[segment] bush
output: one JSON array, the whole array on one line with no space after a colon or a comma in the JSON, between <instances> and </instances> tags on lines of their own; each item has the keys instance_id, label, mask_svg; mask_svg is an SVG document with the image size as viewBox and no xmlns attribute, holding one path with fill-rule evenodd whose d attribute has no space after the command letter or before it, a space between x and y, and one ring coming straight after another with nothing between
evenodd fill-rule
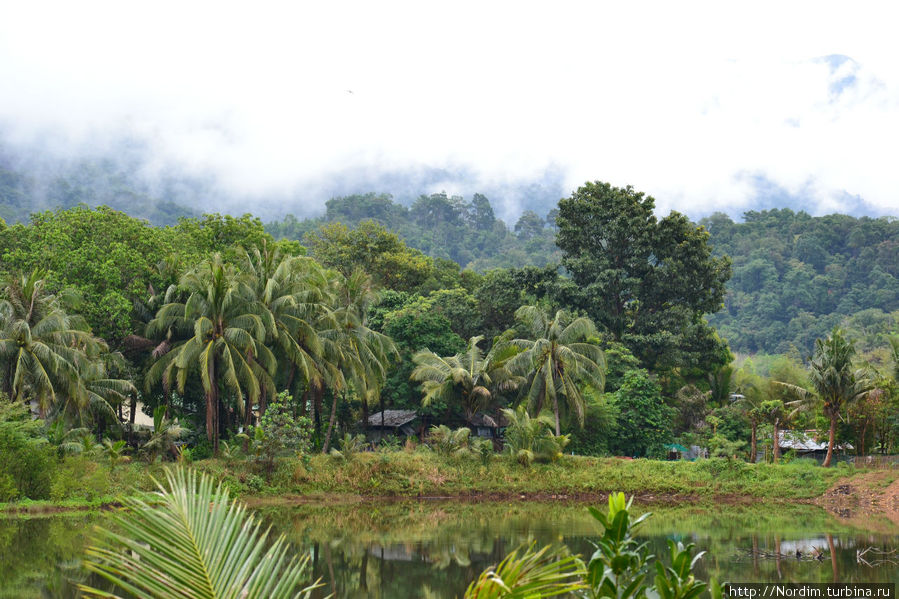
<instances>
[{"instance_id":1,"label":"bush","mask_svg":"<svg viewBox=\"0 0 899 599\"><path fill-rule=\"evenodd\" d=\"M270 473L273 469L275 459L286 452L297 453L306 453L311 445L312 421L305 417L294 418L291 412L286 406L290 401L290 397L286 392L282 392L277 399L269 404L264 415L260 418L258 426L253 429L251 437L256 459L264 464Z\"/></svg>"},{"instance_id":2,"label":"bush","mask_svg":"<svg viewBox=\"0 0 899 599\"><path fill-rule=\"evenodd\" d=\"M56 465L54 448L40 435L44 423L32 420L29 410L21 404L13 403L0 399L0 477L0 492L8 500L28 498L33 499L45 499L50 495L51 477Z\"/></svg>"},{"instance_id":3,"label":"bush","mask_svg":"<svg viewBox=\"0 0 899 599\"><path fill-rule=\"evenodd\" d=\"M76 456L65 459L55 472L50 489L50 498L55 501L78 499L89 501L109 494L110 481L107 470L103 468L96 462L85 456Z\"/></svg>"}]
</instances>

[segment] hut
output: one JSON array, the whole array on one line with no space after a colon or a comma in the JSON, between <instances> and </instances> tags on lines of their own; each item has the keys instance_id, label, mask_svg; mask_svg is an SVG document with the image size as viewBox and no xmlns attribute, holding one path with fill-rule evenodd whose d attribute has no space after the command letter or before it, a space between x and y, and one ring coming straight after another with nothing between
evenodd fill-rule
<instances>
[{"instance_id":1,"label":"hut","mask_svg":"<svg viewBox=\"0 0 899 599\"><path fill-rule=\"evenodd\" d=\"M810 457L822 462L825 457L827 452L828 444L827 440L819 441L817 437L817 431L813 430L784 430L779 432L779 445L781 453L791 450L799 457ZM852 445L848 443L834 445L835 453L844 451L854 449Z\"/></svg>"},{"instance_id":2,"label":"hut","mask_svg":"<svg viewBox=\"0 0 899 599\"><path fill-rule=\"evenodd\" d=\"M366 423L366 437L368 441L377 443L392 436L399 438L417 436L416 420L419 416L415 410L384 410L370 415Z\"/></svg>"},{"instance_id":3,"label":"hut","mask_svg":"<svg viewBox=\"0 0 899 599\"><path fill-rule=\"evenodd\" d=\"M477 413L468 418L467 423L473 434L477 437L495 440L501 438L502 429L508 426L506 419L501 415L494 416L483 413Z\"/></svg>"}]
</instances>

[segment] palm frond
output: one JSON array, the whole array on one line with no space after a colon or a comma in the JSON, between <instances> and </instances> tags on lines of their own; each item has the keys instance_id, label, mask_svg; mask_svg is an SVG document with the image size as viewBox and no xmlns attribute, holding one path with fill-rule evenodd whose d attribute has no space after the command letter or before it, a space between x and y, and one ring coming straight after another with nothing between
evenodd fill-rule
<instances>
[{"instance_id":1,"label":"palm frond","mask_svg":"<svg viewBox=\"0 0 899 599\"><path fill-rule=\"evenodd\" d=\"M219 485L215 489L209 476L179 469L166 471L167 486L160 486L152 498L153 505L141 498L131 498L124 501L128 510L115 518L117 532L101 530L95 544L87 548L86 568L115 584L119 588L135 596L161 599L178 598L206 598L213 599L309 597L316 585L300 588L307 576L308 557L291 556L283 535L270 544L267 530ZM89 597L111 598L117 596L80 584L79 589Z\"/></svg>"}]
</instances>

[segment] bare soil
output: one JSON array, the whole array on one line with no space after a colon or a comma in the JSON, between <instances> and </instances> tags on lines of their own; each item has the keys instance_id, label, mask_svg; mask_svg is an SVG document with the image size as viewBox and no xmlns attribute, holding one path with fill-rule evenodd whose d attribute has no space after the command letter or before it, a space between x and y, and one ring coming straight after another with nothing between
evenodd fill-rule
<instances>
[{"instance_id":1,"label":"bare soil","mask_svg":"<svg viewBox=\"0 0 899 599\"><path fill-rule=\"evenodd\" d=\"M878 470L839 479L831 488L812 502L822 507L839 519L848 523L858 523L870 528L873 517L884 518L894 526L899 527L899 472L892 470Z\"/></svg>"}]
</instances>

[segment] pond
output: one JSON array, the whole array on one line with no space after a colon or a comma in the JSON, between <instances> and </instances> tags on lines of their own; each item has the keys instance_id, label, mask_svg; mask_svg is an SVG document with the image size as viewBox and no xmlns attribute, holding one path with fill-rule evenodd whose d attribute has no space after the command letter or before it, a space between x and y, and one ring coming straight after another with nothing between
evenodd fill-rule
<instances>
[{"instance_id":1,"label":"pond","mask_svg":"<svg viewBox=\"0 0 899 599\"><path fill-rule=\"evenodd\" d=\"M573 552L589 555L598 529L583 504L514 502L508 503L479 503L460 501L403 502L363 502L332 505L258 505L254 509L297 547L311 552L315 576L324 582L319 598L333 592L337 598L459 598L469 582L486 568L523 543L565 543ZM708 553L699 564L698 575L723 581L870 582L899 582L899 527L884 518L843 512L838 518L814 506L675 506L648 506L653 515L641 531L656 555L665 553L666 538L694 544ZM0 597L76 597L75 584L88 579L79 566L81 551L93 525L104 521L105 516L76 514L33 517L7 517L0 520Z\"/></svg>"}]
</instances>

